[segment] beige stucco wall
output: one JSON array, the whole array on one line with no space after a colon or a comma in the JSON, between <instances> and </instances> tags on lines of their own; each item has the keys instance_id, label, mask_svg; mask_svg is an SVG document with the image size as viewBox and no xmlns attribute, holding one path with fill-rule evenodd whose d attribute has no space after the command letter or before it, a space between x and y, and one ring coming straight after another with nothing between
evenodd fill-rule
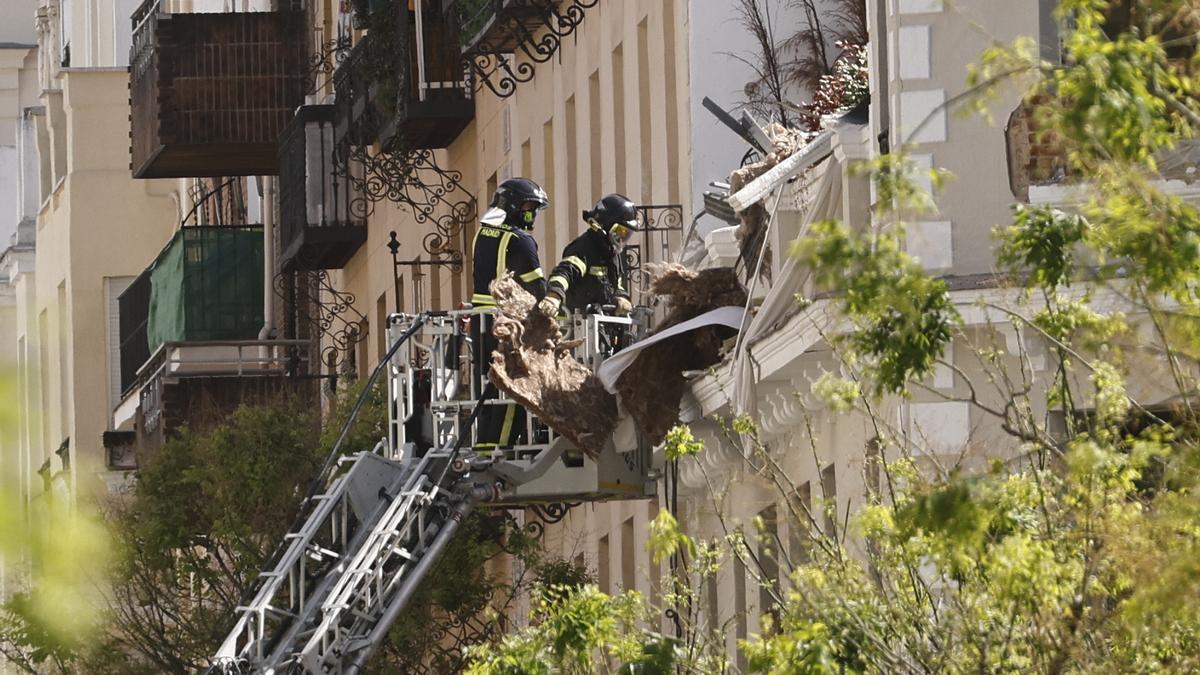
<instances>
[{"instance_id":1,"label":"beige stucco wall","mask_svg":"<svg viewBox=\"0 0 1200 675\"><path fill-rule=\"evenodd\" d=\"M641 203L688 203L691 175L687 154L668 155L668 148L680 148L687 119L685 4L676 0L648 3L626 0L603 2L588 11L580 30L566 40L551 61L537 65L533 81L519 85L514 96L501 100L482 87L477 96L475 120L448 149L435 153L440 166L462 173L462 187L474 196L482 214L495 184L511 176L528 176L541 184L550 193L551 207L540 215L535 231L546 272L555 264L563 246L581 230L580 212L608 192L622 191ZM382 295L389 312L395 307L391 255L386 246L389 230L399 232L402 259L424 254L420 241L434 226L415 223L405 207L383 202L369 221L367 242L338 276L336 284L356 297L358 307L372 327L377 323L377 305ZM443 269L425 269L425 308L453 308L470 295L470 260L460 276ZM364 339L366 362L374 363L379 355L375 338ZM406 272L404 308L413 310L412 279ZM468 255L473 223L456 239ZM669 72L665 51L674 61Z\"/></svg>"},{"instance_id":2,"label":"beige stucco wall","mask_svg":"<svg viewBox=\"0 0 1200 675\"><path fill-rule=\"evenodd\" d=\"M24 334L27 345L37 345L40 352L30 363L30 380L44 387L38 406L41 430L30 430L31 460L39 464L67 438L71 439L71 480L73 490L90 483L104 462L101 434L108 429L111 411L109 359L108 318L104 290L106 277L133 277L142 271L174 230L177 208L168 194L170 183L134 180L129 176L127 135L97 130L123 129L128 120L127 75L123 69L66 69L61 74L62 94L61 124L52 127L52 146L64 149L63 176L44 203L37 220L36 277Z\"/></svg>"},{"instance_id":3,"label":"beige stucco wall","mask_svg":"<svg viewBox=\"0 0 1200 675\"><path fill-rule=\"evenodd\" d=\"M644 204L683 203L683 225L693 216L694 163L690 148L691 101L689 58L689 2L682 0L606 0L588 11L581 27L546 64L537 64L533 81L518 85L515 95L501 100L482 87L476 98L476 118L447 150L436 152L440 166L462 173L463 187L476 197L481 214L496 183L513 176L528 176L548 190L552 206L540 214L535 230L546 272L557 262L562 248L583 228L580 212L606 193L619 191ZM561 526L547 529L548 549L567 559L580 560L609 581L610 589L635 588L655 597L658 574L650 574L650 562L644 546L649 520L658 512L658 500L588 505L575 508ZM357 307L376 331L380 298L389 312L395 307L391 256L386 245L391 229L399 233L402 259L422 253L421 238L433 229L431 224L416 224L403 207L381 202L369 222L367 242L342 271L333 275L336 286L355 295ZM452 308L471 295L469 250L474 223L457 239L469 258L462 275L427 269L423 309ZM359 361L360 374L378 359L380 342L373 333L363 340ZM404 309L414 311L411 276L406 272ZM730 166L703 169L707 179L723 176ZM714 146L742 143L731 137L713 139ZM736 90L742 83L740 79L725 88Z\"/></svg>"}]
</instances>

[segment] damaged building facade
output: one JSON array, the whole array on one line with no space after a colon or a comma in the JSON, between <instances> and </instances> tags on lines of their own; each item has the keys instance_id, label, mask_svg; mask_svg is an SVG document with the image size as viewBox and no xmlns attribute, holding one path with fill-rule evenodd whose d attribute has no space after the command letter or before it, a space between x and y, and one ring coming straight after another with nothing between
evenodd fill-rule
<instances>
[{"instance_id":1,"label":"damaged building facade","mask_svg":"<svg viewBox=\"0 0 1200 675\"><path fill-rule=\"evenodd\" d=\"M747 525L759 517L780 539L802 547L803 533L790 531L777 490L747 464L744 444L713 418L751 417L763 443L835 536L872 490L869 463L877 432L866 419L832 413L810 392L813 381L840 368L826 337L840 331L827 300L796 304L813 290L809 271L787 255L789 244L825 218L863 228L873 222L875 192L858 165L903 146L919 169L944 169L956 178L936 198L936 210L906 224L905 248L932 274L947 279L969 335L1024 356L1045 382L1046 346L979 306L979 300L1006 303L1013 293L995 283L991 233L1017 203L1068 204L1076 196L1056 183L1021 115L1021 91L1004 90L993 108L1005 127L946 108L966 88L963 65L978 59L977 28L999 41L1034 35L1048 54L1058 49L1051 1L867 0L869 102L827 118L823 130L774 160L782 167L718 189L748 153L747 143L704 107L705 96L732 108L751 74L733 55L754 50L752 36L737 28L732 4L698 0L597 0L381 3L404 21L376 24L368 3L115 1L101 21L92 2L45 0L37 5L41 102L22 109L35 140L25 168L40 178L34 230L23 223L0 271L14 290L15 346L19 392L28 409L14 448L0 438L4 463L19 466L32 503L47 473L72 489L101 475L110 492L121 492L138 462L179 425L220 416L238 402L298 394L326 407L339 383L364 378L387 351L388 315L457 308L471 297L471 244L479 216L499 182L521 175L539 182L552 200L534 229L546 271L585 225L579 214L605 193L622 192L644 207L630 259L635 268L676 261L698 270L734 269L750 297L741 333L719 344L720 363L688 374L680 412L706 450L674 465L656 456L657 496L645 501L541 504L518 517L542 520L547 550L589 568L605 592L633 589L660 601L666 565L655 565L646 549L650 520L666 507L697 537L720 536L723 521ZM972 345L955 343L925 386L908 400L887 400L884 417L950 462L975 462L1016 450L994 423L970 408L959 371L973 372ZM180 60L180 35L207 37L215 46L251 29L269 37L273 52L245 57L270 96L239 101L269 133L247 135L196 108L203 97L155 68ZM747 569L731 563L719 574L706 616L730 627L729 646L757 631L764 597ZM739 236L735 213L754 207L766 214L758 237ZM133 118L133 137L86 134L89 126L123 126ZM634 302L654 303L644 276L635 274ZM410 54L399 70L381 63L380 54ZM201 71L192 77L216 82L227 73ZM82 25L100 26L101 38L87 37ZM660 382L632 382L654 393Z\"/></svg>"},{"instance_id":2,"label":"damaged building facade","mask_svg":"<svg viewBox=\"0 0 1200 675\"><path fill-rule=\"evenodd\" d=\"M871 468L880 429L865 415L834 412L812 390L823 374L844 372L829 338L843 330L834 301L815 292L811 271L787 255L791 241L803 238L813 223L835 218L855 229L889 224L878 220L873 185L860 165L902 147L915 166L919 182L934 195L935 209L904 221L904 248L931 275L945 279L964 322L962 336L951 343L932 375L905 398L889 397L877 413L891 433L919 449L918 461L970 470L1019 457L1021 447L996 419L973 406L967 380L987 381L980 351L998 349L1008 372L1025 373L1035 391L1053 383L1054 360L1044 340L1010 321L1003 308L1018 307L1023 289L1006 287L997 272L992 228L1011 222L1013 206L1021 203L1069 208L1083 197L1061 180L1062 157L1037 137L1020 86L1005 88L989 106L996 120L955 112L968 87L964 65L978 61L981 41L964 37L981 33L1001 44L1023 36L1035 37L1045 59L1057 59L1060 47L1054 3L918 0L868 1L870 105L826 120L823 130L782 162L786 168L767 173L722 200L739 212L757 203L774 214L766 232L767 250L744 247L733 222L712 230L676 255L695 268L736 267L751 295L751 312L739 337L726 343L721 365L693 375L680 413L705 450L666 467L659 502L674 509L683 530L702 539L722 538L730 528L744 527L751 550L762 545L752 533L757 519L794 560L802 560L809 531L798 531L787 500L807 504L822 532L854 543L850 517L879 491L877 469ZM564 556L583 551L605 589L636 588L655 598L668 567L651 564L637 523L614 512L586 506L574 509L546 535ZM771 600L750 569L731 558L704 595L707 605L701 613L710 626L727 626L728 654L738 654L737 641L759 632ZM728 428L739 415L753 420L759 441L787 477L793 493L787 496L753 465L751 441ZM1172 380L1164 360L1145 354L1145 367L1129 385L1138 400L1163 401L1155 383ZM1172 194L1194 195L1184 164L1164 163L1176 173L1164 175L1163 188ZM953 178L935 194L928 170L943 169ZM1003 406L1002 396L984 393L985 404ZM649 582L629 583L644 569ZM1041 407L1035 417L1061 415ZM787 586L785 573L772 581ZM1113 301L1101 291L1096 302ZM673 630L664 616L663 631Z\"/></svg>"}]
</instances>

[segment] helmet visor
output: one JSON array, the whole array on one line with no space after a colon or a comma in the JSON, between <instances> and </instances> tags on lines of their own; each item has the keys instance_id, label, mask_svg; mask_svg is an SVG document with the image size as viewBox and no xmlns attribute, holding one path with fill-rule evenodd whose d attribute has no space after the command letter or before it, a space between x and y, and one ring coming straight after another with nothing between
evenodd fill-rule
<instances>
[{"instance_id":1,"label":"helmet visor","mask_svg":"<svg viewBox=\"0 0 1200 675\"><path fill-rule=\"evenodd\" d=\"M609 231L610 238L616 243L623 244L629 241L632 237L634 230L628 225L620 223L614 223Z\"/></svg>"}]
</instances>

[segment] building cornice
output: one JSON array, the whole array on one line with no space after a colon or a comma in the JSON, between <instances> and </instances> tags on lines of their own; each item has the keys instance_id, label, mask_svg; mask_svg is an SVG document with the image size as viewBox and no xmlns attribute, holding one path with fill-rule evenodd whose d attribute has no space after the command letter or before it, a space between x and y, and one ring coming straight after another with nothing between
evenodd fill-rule
<instances>
[{"instance_id":1,"label":"building cornice","mask_svg":"<svg viewBox=\"0 0 1200 675\"><path fill-rule=\"evenodd\" d=\"M10 247L0 254L0 276L6 277L7 285L15 283L21 276L35 273L35 251L34 246L22 245Z\"/></svg>"}]
</instances>

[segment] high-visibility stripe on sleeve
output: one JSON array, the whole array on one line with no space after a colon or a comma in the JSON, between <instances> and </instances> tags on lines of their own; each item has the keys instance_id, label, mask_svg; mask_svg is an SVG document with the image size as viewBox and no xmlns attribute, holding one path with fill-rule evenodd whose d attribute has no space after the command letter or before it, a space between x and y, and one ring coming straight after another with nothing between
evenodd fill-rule
<instances>
[{"instance_id":1,"label":"high-visibility stripe on sleeve","mask_svg":"<svg viewBox=\"0 0 1200 675\"><path fill-rule=\"evenodd\" d=\"M559 275L554 275L549 278L548 283L552 285L556 285L565 290L569 288L569 282L566 277Z\"/></svg>"},{"instance_id":2,"label":"high-visibility stripe on sleeve","mask_svg":"<svg viewBox=\"0 0 1200 675\"><path fill-rule=\"evenodd\" d=\"M497 262L495 278L498 279L503 277L508 270L507 265L507 260L508 246L514 234L510 232L506 232L501 238L498 249Z\"/></svg>"},{"instance_id":3,"label":"high-visibility stripe on sleeve","mask_svg":"<svg viewBox=\"0 0 1200 675\"><path fill-rule=\"evenodd\" d=\"M576 256L570 256L565 258L563 262L568 263L577 268L580 274L586 274L587 270L587 266L583 260Z\"/></svg>"},{"instance_id":4,"label":"high-visibility stripe on sleeve","mask_svg":"<svg viewBox=\"0 0 1200 675\"><path fill-rule=\"evenodd\" d=\"M471 304L478 306L488 306L496 304L492 295L486 294L477 293L472 295Z\"/></svg>"},{"instance_id":5,"label":"high-visibility stripe on sleeve","mask_svg":"<svg viewBox=\"0 0 1200 675\"><path fill-rule=\"evenodd\" d=\"M526 282L530 282L544 277L543 269L539 267L531 271L518 276L520 280Z\"/></svg>"}]
</instances>

